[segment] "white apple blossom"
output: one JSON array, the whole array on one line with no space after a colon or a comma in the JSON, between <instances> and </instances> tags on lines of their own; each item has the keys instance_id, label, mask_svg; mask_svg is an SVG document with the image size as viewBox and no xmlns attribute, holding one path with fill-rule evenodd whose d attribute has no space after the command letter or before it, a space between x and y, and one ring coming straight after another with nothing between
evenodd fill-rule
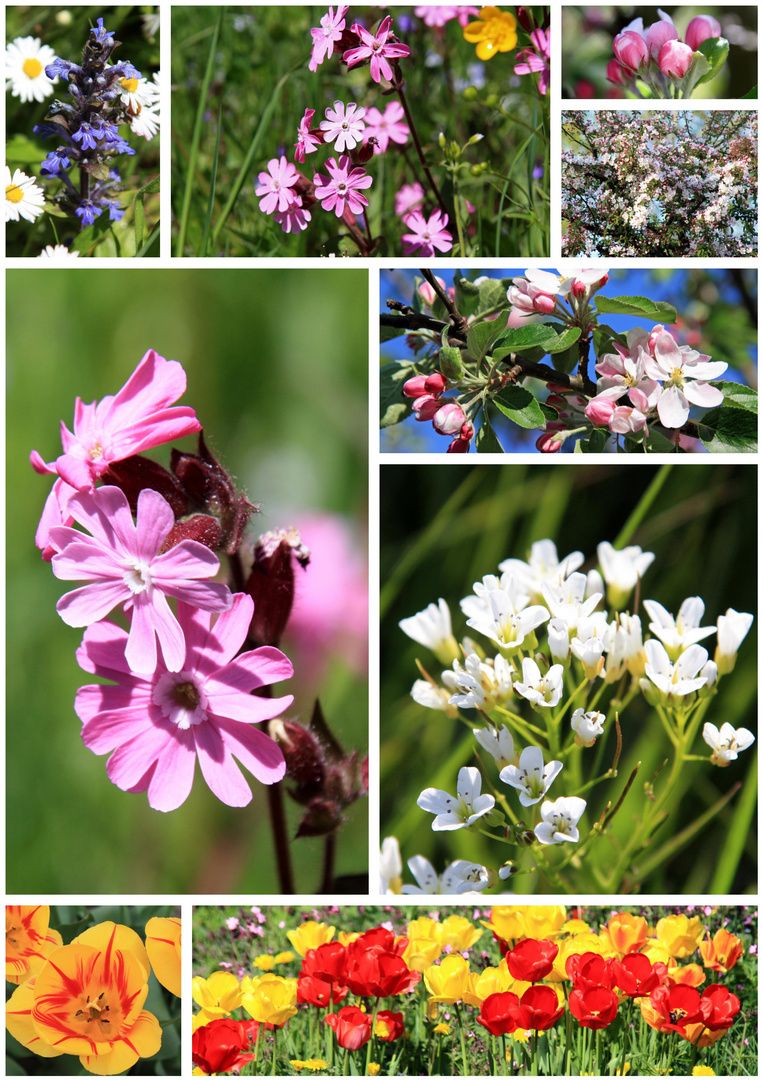
<instances>
[{"instance_id":1,"label":"white apple blossom","mask_svg":"<svg viewBox=\"0 0 763 1080\"><path fill-rule=\"evenodd\" d=\"M656 406L660 421L667 428L680 428L687 421L692 404L705 408L721 405L724 399L722 393L718 388L710 386L706 380L718 379L727 370L727 363L720 361L711 361L710 357L686 346L679 346L671 334L664 330L654 339L652 356L646 355L644 366L648 376L663 383L663 389Z\"/></svg>"},{"instance_id":2,"label":"white apple blossom","mask_svg":"<svg viewBox=\"0 0 763 1080\"><path fill-rule=\"evenodd\" d=\"M724 615L718 617L717 624L717 643L715 658L719 674L725 674L733 670L739 648L750 629L754 618L752 614L738 612L729 607Z\"/></svg>"},{"instance_id":3,"label":"white apple blossom","mask_svg":"<svg viewBox=\"0 0 763 1080\"><path fill-rule=\"evenodd\" d=\"M737 759L738 753L752 745L756 737L746 728L735 729L728 723L724 723L720 729L711 723L705 723L703 729L703 739L713 751L710 761L721 767L726 767L732 761Z\"/></svg>"},{"instance_id":4,"label":"white apple blossom","mask_svg":"<svg viewBox=\"0 0 763 1080\"><path fill-rule=\"evenodd\" d=\"M468 827L491 810L495 804L495 798L489 794L481 795L481 776L478 769L473 767L464 767L459 770L457 785L457 793L455 797L440 789L428 788L421 793L417 801L418 806L428 812L436 815L432 825L433 831L450 831Z\"/></svg>"},{"instance_id":5,"label":"white apple blossom","mask_svg":"<svg viewBox=\"0 0 763 1080\"><path fill-rule=\"evenodd\" d=\"M578 823L586 807L586 800L576 796L558 798L554 802L546 801L542 804L540 812L542 820L534 829L535 835L539 843L546 845L558 844L564 842L577 842L579 838Z\"/></svg>"},{"instance_id":6,"label":"white apple blossom","mask_svg":"<svg viewBox=\"0 0 763 1080\"><path fill-rule=\"evenodd\" d=\"M575 733L575 743L579 746L589 747L593 746L597 737L603 734L603 725L606 719L603 713L596 711L585 712L581 707L573 712L570 725Z\"/></svg>"},{"instance_id":7,"label":"white apple blossom","mask_svg":"<svg viewBox=\"0 0 763 1080\"><path fill-rule=\"evenodd\" d=\"M700 597L691 597L684 600L675 619L662 605L655 601L645 600L643 605L652 620L649 625L651 632L662 641L670 657L674 660L690 645L697 643L715 632L715 627L699 627L706 606Z\"/></svg>"},{"instance_id":8,"label":"white apple blossom","mask_svg":"<svg viewBox=\"0 0 763 1080\"><path fill-rule=\"evenodd\" d=\"M430 649L444 665L449 666L460 654L458 645L453 635L449 608L445 600L440 598L437 604L432 603L424 610L399 622L400 629L416 642Z\"/></svg>"},{"instance_id":9,"label":"white apple blossom","mask_svg":"<svg viewBox=\"0 0 763 1080\"><path fill-rule=\"evenodd\" d=\"M544 765L543 752L541 748L529 745L521 753L518 766L509 765L501 770L499 779L520 791L519 799L522 806L530 806L539 802L563 767L560 761L553 760Z\"/></svg>"},{"instance_id":10,"label":"white apple blossom","mask_svg":"<svg viewBox=\"0 0 763 1080\"><path fill-rule=\"evenodd\" d=\"M545 707L555 707L561 698L563 686L564 667L560 664L553 665L544 676L537 664L532 658L524 657L522 663L522 681L515 682L514 687L515 692L536 706Z\"/></svg>"}]
</instances>

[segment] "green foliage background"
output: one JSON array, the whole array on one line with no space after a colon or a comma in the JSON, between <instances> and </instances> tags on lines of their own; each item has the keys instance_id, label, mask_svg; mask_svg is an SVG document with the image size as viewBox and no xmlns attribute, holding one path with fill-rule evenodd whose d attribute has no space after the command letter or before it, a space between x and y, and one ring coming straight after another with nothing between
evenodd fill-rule
<instances>
[{"instance_id":1,"label":"green foliage background","mask_svg":"<svg viewBox=\"0 0 763 1080\"><path fill-rule=\"evenodd\" d=\"M246 809L232 810L217 801L197 774L193 793L181 809L166 815L150 810L145 795L127 795L108 782L105 761L82 748L72 704L76 688L88 680L73 657L82 633L64 626L54 608L65 589L41 559L32 539L50 484L29 466L28 452L36 447L48 462L60 454L59 420L71 425L76 394L86 402L117 392L149 347L184 365L189 385L182 402L195 407L213 448L261 510L249 530L254 534L287 524L312 509L348 516L364 541L367 491L367 286L365 273L339 266L320 270L114 270L101 274L51 268L7 272L7 500L7 888L9 892L106 893L277 891L264 792L253 780L254 799ZM290 714L306 722L319 692L326 718L343 744L364 751L367 744L367 685L336 656L321 686L300 681L299 672L284 691L296 694ZM355 805L338 844L337 874L357 873L367 868L367 812L363 802ZM318 886L322 841L302 839L294 845L298 890L310 892ZM166 464L168 446L151 455Z\"/></svg>"},{"instance_id":2,"label":"green foliage background","mask_svg":"<svg viewBox=\"0 0 763 1080\"><path fill-rule=\"evenodd\" d=\"M496 867L516 849L494 844L474 829L434 834L430 817L415 804L421 790L429 786L454 791L459 766L474 764L474 739L457 720L417 705L410 697L418 657L436 678L441 669L428 650L405 637L397 622L443 597L449 601L457 641L467 629L458 602L484 574L495 573L499 562L508 557L524 558L534 540L554 538L561 557L576 549L587 555L584 571L595 565L597 542L615 539L656 473L652 465L549 465L383 467L381 489L381 835L399 838L404 860L423 853L441 874L447 862L462 858ZM674 466L646 518L629 541L656 554L642 587L642 598L653 598L675 614L685 597L701 595L707 608L703 625L711 625L728 607L755 612L757 589L757 468L699 462ZM641 888L648 894L756 892L757 855L755 817L757 746L726 769L690 762L681 774L681 800L638 861L652 860L655 850L686 828L739 780L744 786L706 828L652 868ZM592 789L583 837L609 797L615 802L637 761L643 762L638 777L614 820L615 842L624 843L644 800L644 784L668 755L669 745L658 720L639 695L622 716L623 748L617 781ZM754 622L732 674L725 677L706 717L711 722L756 730L756 626ZM585 856L609 870L608 843L594 843ZM608 730L601 760L606 769L615 751L614 726ZM527 874L512 881L514 891L533 890L533 876ZM483 792L495 784L505 792L488 760ZM702 755L706 747L699 739L693 751Z\"/></svg>"}]
</instances>

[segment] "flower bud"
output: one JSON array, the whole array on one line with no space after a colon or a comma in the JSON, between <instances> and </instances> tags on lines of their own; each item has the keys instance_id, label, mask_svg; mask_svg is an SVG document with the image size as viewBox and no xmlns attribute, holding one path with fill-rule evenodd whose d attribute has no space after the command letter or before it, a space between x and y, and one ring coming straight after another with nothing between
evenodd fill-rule
<instances>
[{"instance_id":1,"label":"flower bud","mask_svg":"<svg viewBox=\"0 0 763 1080\"><path fill-rule=\"evenodd\" d=\"M536 29L536 22L532 10L524 6L520 5L516 7L516 16L520 26L529 34Z\"/></svg>"},{"instance_id":2,"label":"flower bud","mask_svg":"<svg viewBox=\"0 0 763 1080\"><path fill-rule=\"evenodd\" d=\"M202 514L194 514L189 517L177 520L163 544L160 553L165 553L184 540L192 540L203 544L213 551L219 550L222 532L219 521L213 516Z\"/></svg>"},{"instance_id":3,"label":"flower bud","mask_svg":"<svg viewBox=\"0 0 763 1080\"><path fill-rule=\"evenodd\" d=\"M369 137L366 141L356 146L350 153L350 155L353 166L363 166L374 157L375 148L379 145L378 140L374 137Z\"/></svg>"},{"instance_id":4,"label":"flower bud","mask_svg":"<svg viewBox=\"0 0 763 1080\"><path fill-rule=\"evenodd\" d=\"M466 420L466 416L460 406L454 402L448 402L438 409L432 420L435 430L439 433L445 435L454 435L459 431Z\"/></svg>"},{"instance_id":5,"label":"flower bud","mask_svg":"<svg viewBox=\"0 0 763 1080\"><path fill-rule=\"evenodd\" d=\"M474 437L475 431L473 424L469 421L466 421L461 428L459 437L468 441Z\"/></svg>"},{"instance_id":6,"label":"flower bud","mask_svg":"<svg viewBox=\"0 0 763 1080\"><path fill-rule=\"evenodd\" d=\"M615 401L600 395L591 399L586 406L584 411L586 416L593 424L600 425L608 425L616 406Z\"/></svg>"},{"instance_id":7,"label":"flower bud","mask_svg":"<svg viewBox=\"0 0 763 1080\"><path fill-rule=\"evenodd\" d=\"M277 645L284 631L291 611L294 593L294 576L293 555L304 569L309 563L309 550L302 544L298 532L292 528L263 534L255 544L253 565L245 589L254 600L254 612L250 626L249 636L256 645Z\"/></svg>"},{"instance_id":8,"label":"flower bud","mask_svg":"<svg viewBox=\"0 0 763 1080\"><path fill-rule=\"evenodd\" d=\"M440 372L436 372L426 377L425 382L425 392L432 395L437 396L441 395L448 386L447 380Z\"/></svg>"},{"instance_id":9,"label":"flower bud","mask_svg":"<svg viewBox=\"0 0 763 1080\"><path fill-rule=\"evenodd\" d=\"M295 786L288 792L299 803L306 804L323 790L326 774L326 764L322 747L316 736L307 728L297 722L285 720L278 720L270 722L269 733L279 745L286 761L287 777Z\"/></svg>"},{"instance_id":10,"label":"flower bud","mask_svg":"<svg viewBox=\"0 0 763 1080\"><path fill-rule=\"evenodd\" d=\"M711 696L716 692L716 686L718 678L718 668L713 660L708 660L699 672L699 677L704 677L706 680L705 684L698 691L698 695L699 699Z\"/></svg>"},{"instance_id":11,"label":"flower bud","mask_svg":"<svg viewBox=\"0 0 763 1080\"><path fill-rule=\"evenodd\" d=\"M209 450L204 441L203 432L198 433L198 455L182 453L175 449L171 451L170 465L189 501L198 509L218 519L221 526L220 547L229 555L237 551L251 513L259 509L243 495L238 494L232 478Z\"/></svg>"},{"instance_id":12,"label":"flower bud","mask_svg":"<svg viewBox=\"0 0 763 1080\"><path fill-rule=\"evenodd\" d=\"M403 385L403 393L406 398L417 398L422 396L428 392L425 386L428 377L424 375L420 375L408 379Z\"/></svg>"},{"instance_id":13,"label":"flower bud","mask_svg":"<svg viewBox=\"0 0 763 1080\"><path fill-rule=\"evenodd\" d=\"M701 43L708 39L720 37L722 33L720 24L716 19L708 15L703 15L692 18L688 25L685 36L687 45L695 52Z\"/></svg>"},{"instance_id":14,"label":"flower bud","mask_svg":"<svg viewBox=\"0 0 763 1080\"><path fill-rule=\"evenodd\" d=\"M419 421L427 421L432 419L441 407L440 399L430 394L424 394L414 400L412 407L415 417Z\"/></svg>"},{"instance_id":15,"label":"flower bud","mask_svg":"<svg viewBox=\"0 0 763 1080\"><path fill-rule=\"evenodd\" d=\"M613 50L618 61L627 69L634 72L647 66L650 58L649 49L645 40L640 34L634 31L624 31L616 36L613 43Z\"/></svg>"},{"instance_id":16,"label":"flower bud","mask_svg":"<svg viewBox=\"0 0 763 1080\"><path fill-rule=\"evenodd\" d=\"M553 658L558 661L566 664L569 658L570 653L569 630L568 625L561 619L553 618L547 624L549 649Z\"/></svg>"},{"instance_id":17,"label":"flower bud","mask_svg":"<svg viewBox=\"0 0 763 1080\"><path fill-rule=\"evenodd\" d=\"M478 95L477 89L473 86L467 86L463 92L463 96L464 100L469 101L473 101L477 99Z\"/></svg>"},{"instance_id":18,"label":"flower bud","mask_svg":"<svg viewBox=\"0 0 763 1080\"><path fill-rule=\"evenodd\" d=\"M470 440L458 437L451 442L445 453L468 453L470 448Z\"/></svg>"},{"instance_id":19,"label":"flower bud","mask_svg":"<svg viewBox=\"0 0 763 1080\"><path fill-rule=\"evenodd\" d=\"M108 483L121 489L129 502L131 510L135 513L140 492L147 488L157 491L168 502L177 518L188 512L188 496L174 476L157 463L146 457L136 455L117 462L111 462L102 479L104 483Z\"/></svg>"},{"instance_id":20,"label":"flower bud","mask_svg":"<svg viewBox=\"0 0 763 1080\"><path fill-rule=\"evenodd\" d=\"M678 34L672 21L661 20L649 26L645 33L645 37L651 59L657 61L659 55L661 50L668 41L678 41Z\"/></svg>"},{"instance_id":21,"label":"flower bud","mask_svg":"<svg viewBox=\"0 0 763 1080\"><path fill-rule=\"evenodd\" d=\"M503 880L507 880L514 876L518 872L518 867L516 863L512 861L507 861L502 865L498 871L498 876Z\"/></svg>"},{"instance_id":22,"label":"flower bud","mask_svg":"<svg viewBox=\"0 0 763 1080\"><path fill-rule=\"evenodd\" d=\"M554 453L560 451L562 446L562 441L559 441L557 432L553 431L546 431L537 439L535 444L537 449L542 453Z\"/></svg>"},{"instance_id":23,"label":"flower bud","mask_svg":"<svg viewBox=\"0 0 763 1080\"><path fill-rule=\"evenodd\" d=\"M660 49L657 62L662 73L670 78L682 79L693 66L694 59L692 49L687 45L679 41L669 40Z\"/></svg>"},{"instance_id":24,"label":"flower bud","mask_svg":"<svg viewBox=\"0 0 763 1080\"><path fill-rule=\"evenodd\" d=\"M621 65L618 60L614 59L608 62L606 68L606 75L607 81L620 86L625 85L632 77L632 73Z\"/></svg>"}]
</instances>

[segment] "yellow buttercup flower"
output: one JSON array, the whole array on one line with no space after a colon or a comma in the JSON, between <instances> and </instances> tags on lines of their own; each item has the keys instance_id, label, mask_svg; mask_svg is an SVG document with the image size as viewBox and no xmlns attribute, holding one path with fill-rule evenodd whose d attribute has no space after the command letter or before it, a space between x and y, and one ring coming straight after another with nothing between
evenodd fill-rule
<instances>
[{"instance_id":1,"label":"yellow buttercup flower","mask_svg":"<svg viewBox=\"0 0 763 1080\"><path fill-rule=\"evenodd\" d=\"M288 950L276 954L273 959L275 964L283 964L291 962L295 959L295 955L292 951Z\"/></svg>"},{"instance_id":2,"label":"yellow buttercup flower","mask_svg":"<svg viewBox=\"0 0 763 1080\"><path fill-rule=\"evenodd\" d=\"M308 950L316 948L333 940L336 931L335 927L309 920L296 929L287 932L287 936L294 948L301 957L305 957Z\"/></svg>"},{"instance_id":3,"label":"yellow buttercup flower","mask_svg":"<svg viewBox=\"0 0 763 1080\"><path fill-rule=\"evenodd\" d=\"M302 1064L312 1071L320 1071L328 1068L328 1062L322 1059L308 1059Z\"/></svg>"},{"instance_id":4,"label":"yellow buttercup flower","mask_svg":"<svg viewBox=\"0 0 763 1080\"><path fill-rule=\"evenodd\" d=\"M375 1076L379 1075L382 1066L378 1063L370 1062L368 1066L368 1075Z\"/></svg>"},{"instance_id":5,"label":"yellow buttercup flower","mask_svg":"<svg viewBox=\"0 0 763 1080\"><path fill-rule=\"evenodd\" d=\"M275 965L275 961L274 957L267 954L262 954L254 959L253 966L260 970L268 972L272 970Z\"/></svg>"},{"instance_id":6,"label":"yellow buttercup flower","mask_svg":"<svg viewBox=\"0 0 763 1080\"><path fill-rule=\"evenodd\" d=\"M513 15L496 7L483 7L480 11L478 20L467 25L464 29L463 34L466 41L477 45L476 53L479 59L485 61L500 52L508 52L517 45L516 19Z\"/></svg>"},{"instance_id":7,"label":"yellow buttercup flower","mask_svg":"<svg viewBox=\"0 0 763 1080\"><path fill-rule=\"evenodd\" d=\"M49 906L6 906L6 981L19 985L38 973L52 951L62 945L61 933L49 929L50 910Z\"/></svg>"},{"instance_id":8,"label":"yellow buttercup flower","mask_svg":"<svg viewBox=\"0 0 763 1080\"><path fill-rule=\"evenodd\" d=\"M430 995L430 1002L435 1003L454 1004L461 1001L469 986L469 962L457 953L446 957L440 965L428 968L424 973L424 980Z\"/></svg>"},{"instance_id":9,"label":"yellow buttercup flower","mask_svg":"<svg viewBox=\"0 0 763 1080\"><path fill-rule=\"evenodd\" d=\"M242 1005L252 1018L262 1023L271 1023L278 1027L282 1026L297 1013L297 979L285 979L279 976L265 975L258 982L253 992L242 997Z\"/></svg>"},{"instance_id":10,"label":"yellow buttercup flower","mask_svg":"<svg viewBox=\"0 0 763 1080\"><path fill-rule=\"evenodd\" d=\"M223 1018L241 1005L242 989L237 979L231 972L217 971L212 973L207 980L200 976L195 976L192 981L192 997L210 1019Z\"/></svg>"},{"instance_id":11,"label":"yellow buttercup flower","mask_svg":"<svg viewBox=\"0 0 763 1080\"><path fill-rule=\"evenodd\" d=\"M181 920L177 918L152 917L146 924L146 948L151 965L158 981L177 997L181 997Z\"/></svg>"},{"instance_id":12,"label":"yellow buttercup flower","mask_svg":"<svg viewBox=\"0 0 763 1080\"><path fill-rule=\"evenodd\" d=\"M528 1042L530 1037L531 1032L528 1030L519 1028L509 1036L517 1043L524 1044ZM510 1055L507 1052L507 1061Z\"/></svg>"},{"instance_id":13,"label":"yellow buttercup flower","mask_svg":"<svg viewBox=\"0 0 763 1080\"><path fill-rule=\"evenodd\" d=\"M456 915L451 915L439 924L435 924L437 928L436 935L442 946L450 945L453 949L462 952L468 950L477 942L485 931L477 929L467 918Z\"/></svg>"},{"instance_id":14,"label":"yellow buttercup flower","mask_svg":"<svg viewBox=\"0 0 763 1080\"><path fill-rule=\"evenodd\" d=\"M657 939L663 944L671 956L677 959L685 958L697 950L704 935L704 927L699 916L690 919L685 915L672 915L658 921L656 928Z\"/></svg>"},{"instance_id":15,"label":"yellow buttercup flower","mask_svg":"<svg viewBox=\"0 0 763 1080\"><path fill-rule=\"evenodd\" d=\"M693 1067L692 1076L713 1076L717 1075L712 1068L705 1066L697 1065Z\"/></svg>"},{"instance_id":16,"label":"yellow buttercup flower","mask_svg":"<svg viewBox=\"0 0 763 1080\"><path fill-rule=\"evenodd\" d=\"M433 1030L435 1034L450 1035L453 1029L447 1023L441 1022L435 1026Z\"/></svg>"}]
</instances>

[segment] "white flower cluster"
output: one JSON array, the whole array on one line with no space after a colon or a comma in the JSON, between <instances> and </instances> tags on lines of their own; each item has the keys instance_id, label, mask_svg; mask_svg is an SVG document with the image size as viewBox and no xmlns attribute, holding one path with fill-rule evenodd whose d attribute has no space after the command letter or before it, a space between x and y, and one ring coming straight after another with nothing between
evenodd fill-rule
<instances>
[{"instance_id":1,"label":"white flower cluster","mask_svg":"<svg viewBox=\"0 0 763 1080\"><path fill-rule=\"evenodd\" d=\"M604 732L608 717L596 708L580 707L586 680L590 699L601 699L597 688L628 676L650 705L681 718L712 693L719 677L733 669L737 652L753 621L753 616L728 609L715 626L702 626L705 608L701 597L686 598L675 616L654 599L643 600L649 629L645 639L640 616L624 610L655 558L635 545L616 550L608 541L598 544L598 568L583 574L584 553L576 551L560 559L551 539L534 543L527 561L510 558L499 564L500 575L486 575L459 604L468 626L481 640L453 637L450 609L444 599L399 624L408 636L427 647L448 666L438 681L431 676L416 681L411 694L420 705L456 716L458 710L477 711L487 725L474 727L476 744L494 759L502 782L517 792L521 807L542 806L530 838L545 846L579 840L578 824L586 808L585 800L573 794L551 801L544 798L564 766L532 742L520 749L508 724L523 735L530 729L518 714L523 701L540 716L551 715L550 730L570 711L565 757L573 742L579 748L591 747ZM417 804L435 817L432 828L439 832L469 828L495 811L497 799L481 792L482 776L477 767L460 768L455 796L437 788L425 788ZM707 722L702 735L713 751L710 762L724 767L755 740L751 732L724 724L720 731ZM718 637L713 660L701 642L715 633ZM442 883L430 866L432 882Z\"/></svg>"}]
</instances>

